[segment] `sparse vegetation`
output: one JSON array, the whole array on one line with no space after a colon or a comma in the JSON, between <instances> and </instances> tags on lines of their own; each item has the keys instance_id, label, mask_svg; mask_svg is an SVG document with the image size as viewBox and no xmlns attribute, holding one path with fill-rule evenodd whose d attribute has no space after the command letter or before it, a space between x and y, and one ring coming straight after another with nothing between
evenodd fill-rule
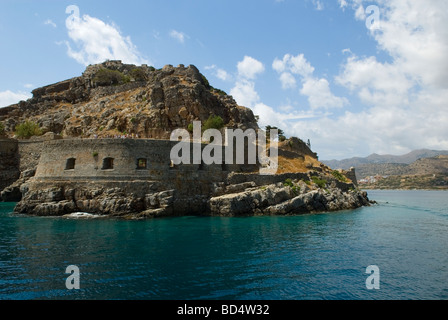
<instances>
[{"instance_id":1,"label":"sparse vegetation","mask_svg":"<svg viewBox=\"0 0 448 320\"><path fill-rule=\"evenodd\" d=\"M203 124L202 129L204 131L208 129L220 129L224 126L224 122L222 118L219 116L210 116L207 121Z\"/></svg>"},{"instance_id":2,"label":"sparse vegetation","mask_svg":"<svg viewBox=\"0 0 448 320\"><path fill-rule=\"evenodd\" d=\"M191 133L193 133L193 129L194 127L192 123L190 123L187 128L187 130Z\"/></svg>"},{"instance_id":3,"label":"sparse vegetation","mask_svg":"<svg viewBox=\"0 0 448 320\"><path fill-rule=\"evenodd\" d=\"M320 179L320 178L316 176L312 176L311 178L312 180L318 187L323 188L326 186L327 182L325 179Z\"/></svg>"},{"instance_id":4,"label":"sparse vegetation","mask_svg":"<svg viewBox=\"0 0 448 320\"><path fill-rule=\"evenodd\" d=\"M299 194L300 188L297 186L293 186L292 189L293 193L298 194Z\"/></svg>"},{"instance_id":5,"label":"sparse vegetation","mask_svg":"<svg viewBox=\"0 0 448 320\"><path fill-rule=\"evenodd\" d=\"M103 68L96 72L96 73L93 80L94 81L96 85L101 86L116 85L128 82L130 81L130 77L128 76L123 75L120 71Z\"/></svg>"},{"instance_id":6,"label":"sparse vegetation","mask_svg":"<svg viewBox=\"0 0 448 320\"><path fill-rule=\"evenodd\" d=\"M130 71L130 76L136 81L146 81L147 79L146 75L143 69L139 68L135 68Z\"/></svg>"},{"instance_id":7,"label":"sparse vegetation","mask_svg":"<svg viewBox=\"0 0 448 320\"><path fill-rule=\"evenodd\" d=\"M93 153L92 151L92 155L94 158L98 157L99 153L98 155L98 152L94 151Z\"/></svg>"},{"instance_id":8,"label":"sparse vegetation","mask_svg":"<svg viewBox=\"0 0 448 320\"><path fill-rule=\"evenodd\" d=\"M212 90L219 95L226 95L228 94L224 91L220 89L214 88L212 86Z\"/></svg>"},{"instance_id":9,"label":"sparse vegetation","mask_svg":"<svg viewBox=\"0 0 448 320\"><path fill-rule=\"evenodd\" d=\"M337 179L342 182L347 182L347 178L340 172L336 170L333 170L332 173L333 176Z\"/></svg>"},{"instance_id":10,"label":"sparse vegetation","mask_svg":"<svg viewBox=\"0 0 448 320\"><path fill-rule=\"evenodd\" d=\"M39 136L43 134L42 130L41 129L38 124L32 121L25 121L25 122L18 125L17 125L15 129L16 129L15 133L17 137L23 139L27 139L33 136Z\"/></svg>"},{"instance_id":11,"label":"sparse vegetation","mask_svg":"<svg viewBox=\"0 0 448 320\"><path fill-rule=\"evenodd\" d=\"M208 89L210 90L212 87L210 86L209 82L205 76L201 74L201 75L203 82L204 86Z\"/></svg>"},{"instance_id":12,"label":"sparse vegetation","mask_svg":"<svg viewBox=\"0 0 448 320\"><path fill-rule=\"evenodd\" d=\"M3 123L1 121L0 123L0 136L5 134L5 128Z\"/></svg>"},{"instance_id":13,"label":"sparse vegetation","mask_svg":"<svg viewBox=\"0 0 448 320\"><path fill-rule=\"evenodd\" d=\"M285 186L293 187L294 185L291 179L289 178L285 180L284 183Z\"/></svg>"}]
</instances>

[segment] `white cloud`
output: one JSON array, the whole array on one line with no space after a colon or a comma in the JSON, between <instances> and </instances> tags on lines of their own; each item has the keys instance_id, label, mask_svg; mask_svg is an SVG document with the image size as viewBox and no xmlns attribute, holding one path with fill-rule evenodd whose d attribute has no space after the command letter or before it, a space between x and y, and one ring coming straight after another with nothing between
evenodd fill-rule
<instances>
[{"instance_id":1,"label":"white cloud","mask_svg":"<svg viewBox=\"0 0 448 320\"><path fill-rule=\"evenodd\" d=\"M255 78L260 74L264 72L265 68L263 64L259 61L249 56L245 56L242 61L237 63L237 77L236 82L234 86L230 91L230 93L237 102L238 104L247 107L252 108L259 102L260 98L255 88Z\"/></svg>"},{"instance_id":2,"label":"white cloud","mask_svg":"<svg viewBox=\"0 0 448 320\"><path fill-rule=\"evenodd\" d=\"M299 76L303 87L300 89L300 93L308 97L309 104L312 109L325 108L339 108L348 104L348 100L345 98L338 97L332 94L328 80L322 78L318 78L313 75L315 69L306 59L302 53L296 56L286 53L281 61L279 58L274 59L272 66L274 70L280 73L280 79L283 89L294 88L296 85L296 80L293 75L294 74Z\"/></svg>"},{"instance_id":3,"label":"white cloud","mask_svg":"<svg viewBox=\"0 0 448 320\"><path fill-rule=\"evenodd\" d=\"M357 54L353 48L341 50L345 56L338 75L334 79L335 83L346 88L363 103L339 114L329 114L330 106L345 106L349 101L344 97L335 96L331 91L332 79L317 76L313 67L303 55L293 56L289 54L272 62L272 69L277 71L283 88L288 89L293 88L292 75L300 93L308 97L309 107L299 111L290 106L274 108L263 103L257 93L253 81L239 82L234 93L240 93L243 100L245 91L248 104L260 118L259 125L275 125L285 130L286 135L293 135L303 139L311 139L312 148L319 154L321 159L338 159L356 156L365 156L374 152L386 154L403 154L417 148L448 149L448 72L448 60L445 55L448 50L448 2L443 0L379 0L375 2L380 8L381 30L368 30L363 22L359 24L376 44L382 56ZM361 21L366 19L365 7L372 2L358 0L338 0L341 10L353 10L353 18ZM385 55L390 55L385 59L381 58Z\"/></svg>"},{"instance_id":4,"label":"white cloud","mask_svg":"<svg viewBox=\"0 0 448 320\"><path fill-rule=\"evenodd\" d=\"M324 7L323 3L319 0L312 0L312 2L316 10L320 11L324 9Z\"/></svg>"},{"instance_id":5,"label":"white cloud","mask_svg":"<svg viewBox=\"0 0 448 320\"><path fill-rule=\"evenodd\" d=\"M284 89L295 88L296 86L296 80L292 74L288 72L283 72L280 76L280 80L282 84L282 88Z\"/></svg>"},{"instance_id":6,"label":"white cloud","mask_svg":"<svg viewBox=\"0 0 448 320\"><path fill-rule=\"evenodd\" d=\"M73 43L66 41L69 56L78 62L84 65L94 64L102 62L108 59L113 60L121 60L125 63L136 64L136 65L148 63L142 56L132 42L129 36L123 36L116 26L106 23L101 20L87 15L80 17L68 18L66 23L69 37ZM78 50L71 48L74 43Z\"/></svg>"},{"instance_id":7,"label":"white cloud","mask_svg":"<svg viewBox=\"0 0 448 320\"><path fill-rule=\"evenodd\" d=\"M9 106L9 105L17 103L22 100L26 101L28 99L32 96L28 93L20 91L18 92L13 92L9 90L5 90L7 91L0 92L0 108L3 107Z\"/></svg>"},{"instance_id":8,"label":"white cloud","mask_svg":"<svg viewBox=\"0 0 448 320\"><path fill-rule=\"evenodd\" d=\"M247 107L252 108L258 103L260 99L258 94L255 89L255 82L244 79L241 79L236 82L234 87L230 91L230 93L238 104Z\"/></svg>"},{"instance_id":9,"label":"white cloud","mask_svg":"<svg viewBox=\"0 0 448 320\"><path fill-rule=\"evenodd\" d=\"M290 135L294 135L295 131L291 130L291 125L295 122L300 120L311 119L324 116L323 114L314 112L310 110L306 111L304 110L298 111L294 110L294 108L290 106L279 107L283 112L278 112L273 108L263 103L256 103L252 109L254 113L259 116L259 126L263 128L268 125L276 126L283 130Z\"/></svg>"},{"instance_id":10,"label":"white cloud","mask_svg":"<svg viewBox=\"0 0 448 320\"><path fill-rule=\"evenodd\" d=\"M325 108L325 109L332 108L339 108L344 106L348 104L348 100L343 97L338 97L333 94L330 89L330 84L326 79L322 78L319 79L311 77L304 80L302 90L301 88L300 93L308 97L309 104L312 109Z\"/></svg>"},{"instance_id":11,"label":"white cloud","mask_svg":"<svg viewBox=\"0 0 448 320\"><path fill-rule=\"evenodd\" d=\"M245 56L244 59L237 64L238 74L239 76L244 78L247 79L255 79L255 77L259 74L264 72L265 68L263 64L259 61L249 56Z\"/></svg>"},{"instance_id":12,"label":"white cloud","mask_svg":"<svg viewBox=\"0 0 448 320\"><path fill-rule=\"evenodd\" d=\"M339 3L341 8L343 9L348 6L348 4L346 0L338 0Z\"/></svg>"},{"instance_id":13,"label":"white cloud","mask_svg":"<svg viewBox=\"0 0 448 320\"><path fill-rule=\"evenodd\" d=\"M58 26L50 19L47 19L44 23L45 25L49 25L55 28Z\"/></svg>"},{"instance_id":14,"label":"white cloud","mask_svg":"<svg viewBox=\"0 0 448 320\"><path fill-rule=\"evenodd\" d=\"M359 95L367 97L369 92L374 105L378 102L393 104L407 104L412 96L416 96L420 90L431 88L442 90L448 87L448 61L445 56L448 51L448 2L444 1L405 0L399 1L387 1L381 0L381 30L371 33L378 44L378 48L389 54L392 62L379 62L374 56L359 58L353 54L348 58L337 81L352 90L357 90ZM352 6L356 12L360 11L362 4L358 1L352 1ZM354 15L359 18L358 13Z\"/></svg>"},{"instance_id":15,"label":"white cloud","mask_svg":"<svg viewBox=\"0 0 448 320\"><path fill-rule=\"evenodd\" d=\"M378 45L378 49L389 55L390 59L384 62L373 56L359 57L347 49L342 52L349 55L336 78L337 83L346 87L358 96L370 108L357 112L348 112L335 119L324 119L317 123L307 123L312 127L319 127L319 131L315 136L321 149L328 154L344 157L343 153L337 155L337 151L332 150L331 143L343 142L348 152L362 153L366 155L371 152L401 154L417 148L448 149L448 111L446 102L448 98L448 62L445 56L448 51L448 2L444 1L405 0L391 1L380 0L376 2L380 7L380 30L370 30L370 34ZM353 9L355 18L362 21L367 18L362 0L339 0L342 9L349 6Z\"/></svg>"},{"instance_id":16,"label":"white cloud","mask_svg":"<svg viewBox=\"0 0 448 320\"><path fill-rule=\"evenodd\" d=\"M221 80L223 81L227 81L231 80L231 76L228 72L223 69L219 68L215 65L210 65L212 66L206 66L205 69L208 70L212 70L215 76Z\"/></svg>"},{"instance_id":17,"label":"white cloud","mask_svg":"<svg viewBox=\"0 0 448 320\"><path fill-rule=\"evenodd\" d=\"M310 75L314 72L314 68L310 64L305 58L303 54L300 54L296 56L292 56L291 54L286 54L281 61L276 57L272 65L274 70L280 73L287 71L289 71L294 74L299 75L303 77L306 77Z\"/></svg>"},{"instance_id":18,"label":"white cloud","mask_svg":"<svg viewBox=\"0 0 448 320\"><path fill-rule=\"evenodd\" d=\"M362 101L367 104L374 105L384 104L395 105L404 105L408 104L409 90L415 85L404 72L394 64L378 62L375 57L370 57L361 59L353 55L347 59L347 61L342 70L341 74L336 77L336 82L352 90L357 92Z\"/></svg>"},{"instance_id":19,"label":"white cloud","mask_svg":"<svg viewBox=\"0 0 448 320\"><path fill-rule=\"evenodd\" d=\"M181 43L184 43L186 38L188 37L185 33L177 31L178 30L172 30L169 35L174 39Z\"/></svg>"}]
</instances>

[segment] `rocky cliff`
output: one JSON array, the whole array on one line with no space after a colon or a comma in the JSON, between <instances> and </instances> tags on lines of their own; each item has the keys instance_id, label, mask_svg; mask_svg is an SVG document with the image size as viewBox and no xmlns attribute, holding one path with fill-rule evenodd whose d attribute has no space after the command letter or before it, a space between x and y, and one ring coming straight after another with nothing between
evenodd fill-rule
<instances>
[{"instance_id":1,"label":"rocky cliff","mask_svg":"<svg viewBox=\"0 0 448 320\"><path fill-rule=\"evenodd\" d=\"M143 138L168 139L173 129L186 128L195 120L204 122L211 116L220 116L227 127L238 128L259 128L251 110L238 105L233 98L222 91L213 88L195 66L181 66L175 67L168 65L158 70L145 65L141 66L123 64L119 61L108 61L101 64L88 66L82 76L74 78L33 90L31 99L0 109L0 119L4 124L6 134L13 138L16 125L28 120L38 123L44 133L51 132L67 137L77 137L92 138L96 136L103 137L127 134L133 134Z\"/></svg>"}]
</instances>

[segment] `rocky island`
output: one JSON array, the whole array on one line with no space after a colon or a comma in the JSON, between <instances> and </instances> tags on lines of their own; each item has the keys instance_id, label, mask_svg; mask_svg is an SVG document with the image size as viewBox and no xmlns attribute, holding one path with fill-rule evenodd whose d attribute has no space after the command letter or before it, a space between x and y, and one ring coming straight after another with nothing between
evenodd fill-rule
<instances>
[{"instance_id":1,"label":"rocky island","mask_svg":"<svg viewBox=\"0 0 448 320\"><path fill-rule=\"evenodd\" d=\"M237 104L233 98L221 90L213 88L196 67L180 65L176 67L168 65L161 69L124 64L120 61L107 61L101 64L88 66L81 76L33 90L31 99L0 109L0 196L2 201L17 202L15 213L46 216L61 216L78 212L133 218L141 218L192 215L226 216L261 215L286 215L352 209L371 204L366 193L358 189L354 170L333 170L319 161L317 156L302 139L282 137L277 144L278 164L276 175L259 175L260 163L232 163L223 158L219 163L204 163L174 164L170 152L177 141L170 141L171 131L181 128L191 133L193 122L200 121L204 127L222 131L226 128L259 130L257 118L250 109ZM191 148L207 149L208 142L190 143Z\"/></svg>"}]
</instances>

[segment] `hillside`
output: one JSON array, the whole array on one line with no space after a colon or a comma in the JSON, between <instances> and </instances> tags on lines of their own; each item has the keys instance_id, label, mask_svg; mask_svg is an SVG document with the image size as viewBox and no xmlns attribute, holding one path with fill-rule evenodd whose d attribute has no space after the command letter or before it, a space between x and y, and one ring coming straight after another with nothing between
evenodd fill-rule
<instances>
[{"instance_id":1,"label":"hillside","mask_svg":"<svg viewBox=\"0 0 448 320\"><path fill-rule=\"evenodd\" d=\"M119 61L107 61L101 64L88 66L82 76L73 78L33 90L31 99L0 109L0 120L3 124L7 136L13 137L16 126L27 120L33 121L39 125L43 133L52 132L67 137L79 137L83 138L106 137L127 134L144 138L169 139L170 133L177 128L187 128L195 119L204 122L212 116L222 118L224 125L234 128L258 128L254 114L250 109L238 105L233 98L220 90L213 88L196 67L191 65L187 67L167 65L160 70L145 65L139 66L124 64Z\"/></svg>"},{"instance_id":2,"label":"hillside","mask_svg":"<svg viewBox=\"0 0 448 320\"><path fill-rule=\"evenodd\" d=\"M338 168L347 170L351 167L355 167L357 171L362 169L360 168L366 168L368 167L363 165L375 164L410 164L416 161L421 158L428 158L435 157L441 155L448 155L448 151L444 150L439 151L435 150L423 149L418 149L404 155L380 155L375 153L370 155L367 157L355 157L347 159L339 160L322 160L322 162L329 166L333 168L338 169ZM390 170L386 167L378 166L372 166L372 171L379 170ZM365 176L363 174L359 176Z\"/></svg>"},{"instance_id":3,"label":"hillside","mask_svg":"<svg viewBox=\"0 0 448 320\"><path fill-rule=\"evenodd\" d=\"M435 157L429 158L419 159L410 164L391 164L363 165L358 167L356 174L363 188L398 189L448 189L448 156L444 155L440 155ZM374 179L364 179L362 178L374 176Z\"/></svg>"}]
</instances>

